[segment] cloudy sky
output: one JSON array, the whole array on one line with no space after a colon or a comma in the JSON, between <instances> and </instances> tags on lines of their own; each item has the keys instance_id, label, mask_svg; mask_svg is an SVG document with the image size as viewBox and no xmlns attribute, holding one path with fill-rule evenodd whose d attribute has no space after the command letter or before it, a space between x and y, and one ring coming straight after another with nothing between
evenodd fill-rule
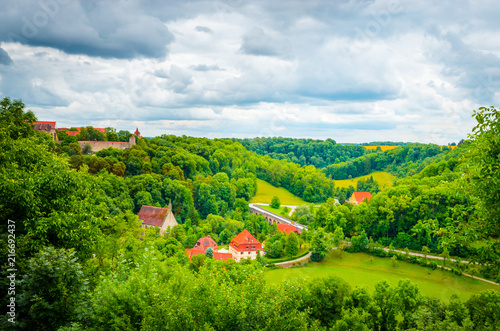
<instances>
[{"instance_id":1,"label":"cloudy sky","mask_svg":"<svg viewBox=\"0 0 500 331\"><path fill-rule=\"evenodd\" d=\"M339 142L363 142L381 140L429 142L445 144L465 138L474 125L471 112L481 106L500 106L500 1L414 1L382 0L378 1L288 0L259 1L247 0L170 1L163 0L0 0L0 95L22 100L42 120L56 120L58 127L87 125L132 130L138 127L145 137L167 134L212 137L282 136L333 139Z\"/></svg>"}]
</instances>

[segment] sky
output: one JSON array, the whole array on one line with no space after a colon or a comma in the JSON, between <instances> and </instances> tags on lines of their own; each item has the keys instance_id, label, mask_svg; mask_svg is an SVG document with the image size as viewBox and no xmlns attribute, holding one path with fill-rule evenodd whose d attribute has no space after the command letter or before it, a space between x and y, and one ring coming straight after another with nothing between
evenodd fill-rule
<instances>
[{"instance_id":1,"label":"sky","mask_svg":"<svg viewBox=\"0 0 500 331\"><path fill-rule=\"evenodd\" d=\"M472 112L482 106L500 106L500 1L414 1L382 0L378 1L288 0L259 1L245 0L170 1L166 0L0 0L0 98L22 99L40 120L57 121L57 127L85 126L106 127L133 131L138 127L142 135L148 137L168 134L215 138L278 136L299 138L332 139L341 143L357 143L375 141L398 141L446 144L465 139L475 125Z\"/></svg>"}]
</instances>

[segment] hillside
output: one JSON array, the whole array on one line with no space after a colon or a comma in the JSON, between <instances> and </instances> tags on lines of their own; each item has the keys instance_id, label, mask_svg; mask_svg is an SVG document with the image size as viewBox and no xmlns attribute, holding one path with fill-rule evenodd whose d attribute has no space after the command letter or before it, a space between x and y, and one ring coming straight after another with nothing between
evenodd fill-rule
<instances>
[{"instance_id":1,"label":"hillside","mask_svg":"<svg viewBox=\"0 0 500 331\"><path fill-rule=\"evenodd\" d=\"M370 174L354 178L353 179L337 180L334 181L336 188L347 188L350 186L356 187L358 180L365 180L371 177L379 184L379 188L382 190L393 186L395 177L391 174L387 172L375 172Z\"/></svg>"},{"instance_id":2,"label":"hillside","mask_svg":"<svg viewBox=\"0 0 500 331\"><path fill-rule=\"evenodd\" d=\"M260 179L257 179L257 191L254 197L249 201L252 203L265 203L270 204L273 197L278 196L282 205L301 205L307 203L302 199L289 192L289 191L283 188L278 188Z\"/></svg>"}]
</instances>

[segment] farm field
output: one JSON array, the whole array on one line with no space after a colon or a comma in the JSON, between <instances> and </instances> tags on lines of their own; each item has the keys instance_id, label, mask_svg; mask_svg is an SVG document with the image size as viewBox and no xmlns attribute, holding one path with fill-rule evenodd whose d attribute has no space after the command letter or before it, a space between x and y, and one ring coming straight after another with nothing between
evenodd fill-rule
<instances>
[{"instance_id":1,"label":"farm field","mask_svg":"<svg viewBox=\"0 0 500 331\"><path fill-rule=\"evenodd\" d=\"M386 189L384 188L392 187L395 177L391 174L387 172L373 172L371 174L351 179L339 180L335 180L335 187L347 188L351 185L354 187L356 187L358 180L370 178L370 176L373 176L373 179L378 182L381 190Z\"/></svg>"},{"instance_id":2,"label":"farm field","mask_svg":"<svg viewBox=\"0 0 500 331\"><path fill-rule=\"evenodd\" d=\"M374 151L378 148L376 147L380 147L382 151L390 150L396 148L400 146L363 146L368 150L372 150Z\"/></svg>"},{"instance_id":3,"label":"farm field","mask_svg":"<svg viewBox=\"0 0 500 331\"><path fill-rule=\"evenodd\" d=\"M443 271L439 268L435 270L399 260L397 266L393 268L391 259L375 257L364 253L343 253L343 258L341 259L332 254L320 263L310 262L307 267L269 270L265 275L267 282L276 284L286 279L306 279L324 277L332 275L342 278L350 284L351 288L360 287L366 287L369 291L373 292L378 281L385 280L392 286L396 286L400 279L406 278L417 285L423 295L448 302L452 294L456 294L463 302L472 295L488 289L500 291L500 286L490 284L468 277L455 275L448 271Z\"/></svg>"},{"instance_id":4,"label":"farm field","mask_svg":"<svg viewBox=\"0 0 500 331\"><path fill-rule=\"evenodd\" d=\"M255 196L250 200L250 203L265 203L270 204L273 197L278 196L280 200L281 204L288 205L297 205L308 204L299 197L293 194L287 190L283 188L278 188L260 179L257 179L257 192Z\"/></svg>"}]
</instances>

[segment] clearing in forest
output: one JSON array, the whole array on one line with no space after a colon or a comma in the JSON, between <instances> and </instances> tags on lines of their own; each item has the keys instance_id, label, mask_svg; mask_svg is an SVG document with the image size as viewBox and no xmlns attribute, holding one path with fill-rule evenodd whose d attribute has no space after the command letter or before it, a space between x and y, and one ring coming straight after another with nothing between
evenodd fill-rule
<instances>
[{"instance_id":1,"label":"clearing in forest","mask_svg":"<svg viewBox=\"0 0 500 331\"><path fill-rule=\"evenodd\" d=\"M279 188L272 185L267 182L257 178L257 192L255 196L250 200L250 203L265 203L270 204L273 197L278 196L282 205L302 205L307 203L299 197L293 194L287 190L283 188Z\"/></svg>"},{"instance_id":2,"label":"clearing in forest","mask_svg":"<svg viewBox=\"0 0 500 331\"><path fill-rule=\"evenodd\" d=\"M335 180L335 187L343 188L347 188L351 185L356 189L357 181L361 179L365 180L373 176L373 178L379 185L379 187L382 191L386 188L392 187L394 183L395 176L387 172L373 172L371 174L351 179L339 180Z\"/></svg>"},{"instance_id":3,"label":"clearing in forest","mask_svg":"<svg viewBox=\"0 0 500 331\"><path fill-rule=\"evenodd\" d=\"M392 287L397 286L400 279L408 279L419 287L420 292L425 296L435 298L448 302L452 294L456 294L462 301L468 300L471 295L490 289L500 291L500 286L491 284L464 276L455 275L451 272L438 268L434 270L407 262L397 261L395 268L390 258L381 258L362 253L343 253L342 259L336 256L336 252L332 252L323 262L319 263L310 262L306 267L270 270L265 273L266 281L276 284L285 280L296 279L301 280L328 276L332 275L341 278L350 284L351 288L360 287L366 287L372 294L377 283L385 279Z\"/></svg>"}]
</instances>

